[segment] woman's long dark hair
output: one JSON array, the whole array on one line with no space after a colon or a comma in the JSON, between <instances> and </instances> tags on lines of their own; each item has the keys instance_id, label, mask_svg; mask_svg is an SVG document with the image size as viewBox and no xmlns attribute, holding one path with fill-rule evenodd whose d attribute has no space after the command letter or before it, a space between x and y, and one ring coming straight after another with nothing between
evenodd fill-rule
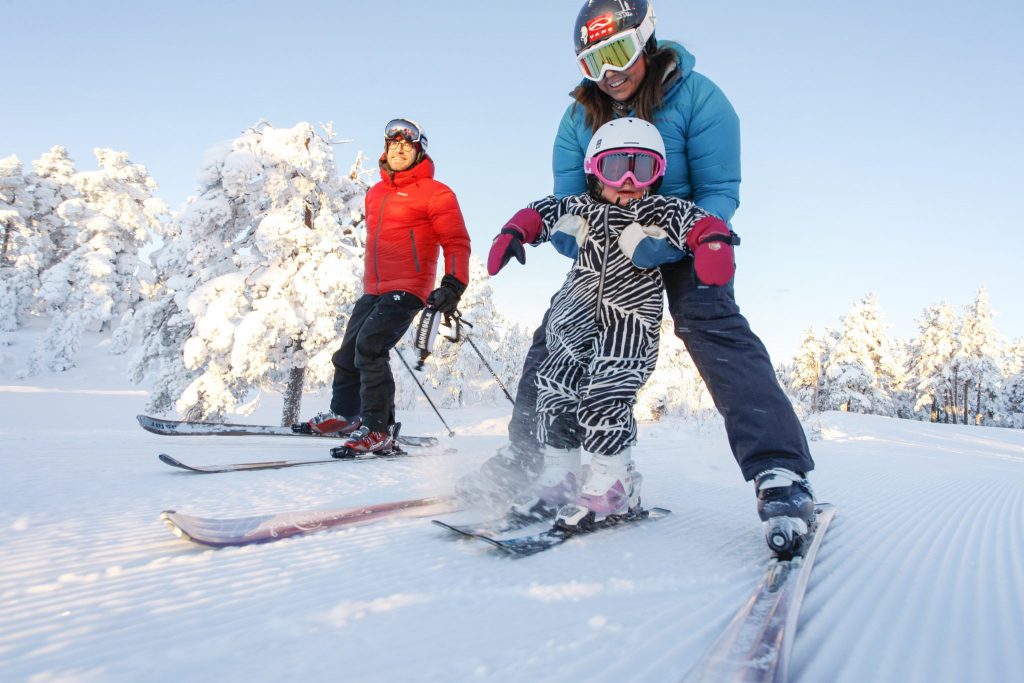
<instances>
[{"instance_id":1,"label":"woman's long dark hair","mask_svg":"<svg viewBox=\"0 0 1024 683\"><path fill-rule=\"evenodd\" d=\"M676 51L669 47L661 47L650 53L645 52L646 66L645 77L634 97L628 104L637 118L652 122L655 113L663 104L664 97L665 77L668 69L677 59ZM616 117L616 102L598 89L596 82L588 80L575 88L570 95L584 108L586 124L594 130Z\"/></svg>"}]
</instances>

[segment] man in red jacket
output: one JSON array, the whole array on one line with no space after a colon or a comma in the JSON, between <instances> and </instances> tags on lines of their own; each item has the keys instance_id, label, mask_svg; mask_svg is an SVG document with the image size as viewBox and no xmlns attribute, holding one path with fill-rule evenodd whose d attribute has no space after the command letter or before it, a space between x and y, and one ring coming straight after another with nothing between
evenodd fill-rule
<instances>
[{"instance_id":1,"label":"man in red jacket","mask_svg":"<svg viewBox=\"0 0 1024 683\"><path fill-rule=\"evenodd\" d=\"M427 139L420 125L408 119L394 119L385 127L385 151L379 161L381 180L370 189L365 198L366 242L363 296L356 302L339 350L331 357L335 368L330 412L319 414L308 422L313 432L349 434L343 445L353 454L387 451L392 449L395 383L390 369L389 352L399 342L424 304L447 314L454 311L468 283L470 240L456 196L450 188L434 179L434 163L426 153ZM434 288L439 251L444 248L444 274L439 287Z\"/></svg>"}]
</instances>

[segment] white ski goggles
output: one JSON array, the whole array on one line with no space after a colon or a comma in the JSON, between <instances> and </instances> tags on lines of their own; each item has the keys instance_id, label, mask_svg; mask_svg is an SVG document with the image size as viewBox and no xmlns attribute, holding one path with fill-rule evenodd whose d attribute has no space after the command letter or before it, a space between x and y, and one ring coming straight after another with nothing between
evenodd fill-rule
<instances>
[{"instance_id":1,"label":"white ski goggles","mask_svg":"<svg viewBox=\"0 0 1024 683\"><path fill-rule=\"evenodd\" d=\"M637 28L621 32L612 36L598 44L577 54L577 63L584 77L593 81L600 81L607 71L622 71L631 67L643 52L644 46L654 31L654 18L648 18Z\"/></svg>"}]
</instances>

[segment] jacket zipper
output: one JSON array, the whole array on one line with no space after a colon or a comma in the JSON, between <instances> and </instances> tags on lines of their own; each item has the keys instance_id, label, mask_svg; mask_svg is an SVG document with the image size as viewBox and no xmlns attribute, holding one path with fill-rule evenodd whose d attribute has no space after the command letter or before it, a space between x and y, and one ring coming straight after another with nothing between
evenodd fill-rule
<instances>
[{"instance_id":1,"label":"jacket zipper","mask_svg":"<svg viewBox=\"0 0 1024 683\"><path fill-rule=\"evenodd\" d=\"M606 206L604 210L604 224L605 238L601 255L602 257L596 306L597 306L596 315L598 322L601 323L603 293L608 257L608 250L611 239L611 235L609 221L609 210Z\"/></svg>"},{"instance_id":2,"label":"jacket zipper","mask_svg":"<svg viewBox=\"0 0 1024 683\"><path fill-rule=\"evenodd\" d=\"M421 270L420 265L418 259L418 255L416 247L414 229L410 227L409 232L409 236L410 240L413 259L416 272L419 273Z\"/></svg>"},{"instance_id":3,"label":"jacket zipper","mask_svg":"<svg viewBox=\"0 0 1024 683\"><path fill-rule=\"evenodd\" d=\"M377 257L378 253L378 247L381 228L383 221L384 211L386 204L392 195L389 192L382 200L378 221L375 232L373 251L373 264L376 281L376 285L375 289L379 294L380 288L380 276Z\"/></svg>"}]
</instances>

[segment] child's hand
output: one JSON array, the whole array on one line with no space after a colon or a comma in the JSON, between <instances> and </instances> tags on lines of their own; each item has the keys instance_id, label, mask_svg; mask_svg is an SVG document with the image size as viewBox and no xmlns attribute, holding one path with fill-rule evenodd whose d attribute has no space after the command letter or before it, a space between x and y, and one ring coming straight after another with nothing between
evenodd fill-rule
<instances>
[{"instance_id":1,"label":"child's hand","mask_svg":"<svg viewBox=\"0 0 1024 683\"><path fill-rule=\"evenodd\" d=\"M532 243L541 232L542 220L540 213L533 209L525 208L517 212L506 224L493 241L489 252L487 264L489 275L496 275L508 262L514 256L521 264L525 264L525 252L523 248L523 243Z\"/></svg>"},{"instance_id":2,"label":"child's hand","mask_svg":"<svg viewBox=\"0 0 1024 683\"><path fill-rule=\"evenodd\" d=\"M624 229L620 235L618 241L620 249L630 259L634 266L645 269L655 268L670 263L682 260L685 255L683 251L673 246L668 239L668 233L659 226L641 226L638 222L633 222Z\"/></svg>"},{"instance_id":3,"label":"child's hand","mask_svg":"<svg viewBox=\"0 0 1024 683\"><path fill-rule=\"evenodd\" d=\"M703 284L719 286L729 283L735 272L733 245L739 243L738 237L731 231L726 223L716 217L708 216L698 221L687 235L686 243L694 255L694 266L698 278Z\"/></svg>"},{"instance_id":4,"label":"child's hand","mask_svg":"<svg viewBox=\"0 0 1024 683\"><path fill-rule=\"evenodd\" d=\"M587 237L589 230L589 223L584 217L566 213L553 226L550 235L550 241L557 251L564 256L575 260Z\"/></svg>"}]
</instances>

